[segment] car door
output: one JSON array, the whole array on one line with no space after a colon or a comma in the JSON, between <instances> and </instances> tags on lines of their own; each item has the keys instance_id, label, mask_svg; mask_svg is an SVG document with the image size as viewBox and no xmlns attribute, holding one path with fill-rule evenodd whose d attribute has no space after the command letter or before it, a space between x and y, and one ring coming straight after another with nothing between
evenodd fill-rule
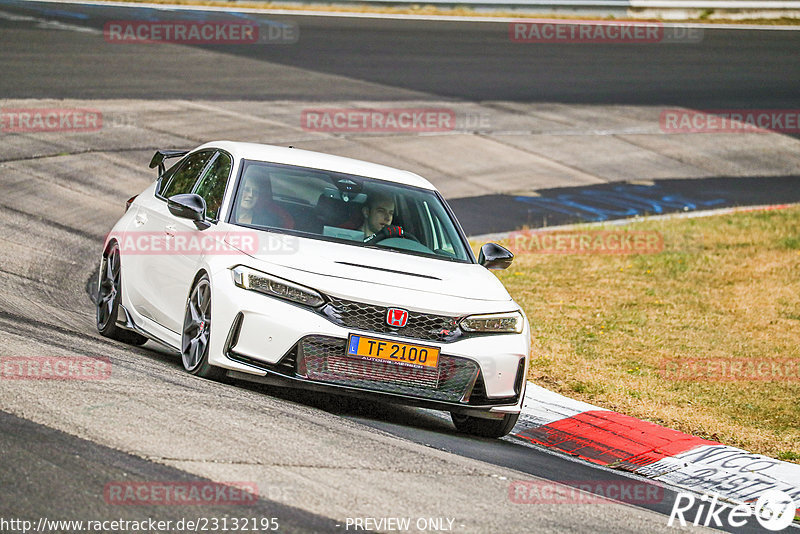
<instances>
[{"instance_id":1,"label":"car door","mask_svg":"<svg viewBox=\"0 0 800 534\"><path fill-rule=\"evenodd\" d=\"M201 230L190 220L176 217L170 214L171 221L166 227L165 237L168 249L175 252L164 256L162 263L163 274L162 296L164 300L161 305L166 316L164 325L179 332L182 328L186 302L188 298L193 280L201 265L204 251L214 239L222 240L224 236L217 233L216 227L222 202L231 173L232 157L223 151L218 151L212 156L189 192L200 195L206 201L206 220L212 226ZM212 243L211 250L217 250Z\"/></svg>"},{"instance_id":2,"label":"car door","mask_svg":"<svg viewBox=\"0 0 800 534\"><path fill-rule=\"evenodd\" d=\"M174 195L192 192L199 177L208 165L215 152L211 150L205 150L188 155L163 175L152 197L143 200L135 217L136 235L145 237L137 242L148 244L146 249L137 250L124 261L125 270L134 270L136 276L135 293L131 292L132 302L137 312L147 318L176 333L180 331L182 319L170 314L170 295L176 292L176 285L181 287L186 284L180 282L181 275L174 270L175 262L173 257L175 253L173 239L178 227L179 219L171 214L168 209L166 199Z\"/></svg>"}]
</instances>

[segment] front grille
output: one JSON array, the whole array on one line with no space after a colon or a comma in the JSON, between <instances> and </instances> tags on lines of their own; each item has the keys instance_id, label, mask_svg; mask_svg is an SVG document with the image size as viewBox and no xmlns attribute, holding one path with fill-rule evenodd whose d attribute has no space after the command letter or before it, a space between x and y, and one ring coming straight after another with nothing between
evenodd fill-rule
<instances>
[{"instance_id":1,"label":"front grille","mask_svg":"<svg viewBox=\"0 0 800 534\"><path fill-rule=\"evenodd\" d=\"M438 369L414 368L388 363L357 359L346 355L346 340L327 336L307 336L298 343L297 360L298 375L303 376L311 380L398 394L451 402L461 402L471 389L479 371L476 361L440 354Z\"/></svg>"},{"instance_id":2,"label":"front grille","mask_svg":"<svg viewBox=\"0 0 800 534\"><path fill-rule=\"evenodd\" d=\"M388 325L386 321L388 308L386 307L329 297L329 303L321 310L327 318L340 326L384 334L393 334L408 338L440 342L451 342L461 337L462 333L458 325L460 317L442 316L409 311L406 327L399 328Z\"/></svg>"}]
</instances>

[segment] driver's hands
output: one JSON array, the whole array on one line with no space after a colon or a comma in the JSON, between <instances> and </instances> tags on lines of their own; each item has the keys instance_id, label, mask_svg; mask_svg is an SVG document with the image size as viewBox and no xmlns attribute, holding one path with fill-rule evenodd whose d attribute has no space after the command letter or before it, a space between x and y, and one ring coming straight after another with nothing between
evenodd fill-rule
<instances>
[{"instance_id":1,"label":"driver's hands","mask_svg":"<svg viewBox=\"0 0 800 534\"><path fill-rule=\"evenodd\" d=\"M393 225L382 228L379 232L368 238L363 242L368 243L372 243L384 240L384 239L398 237L403 237L404 232L401 226Z\"/></svg>"},{"instance_id":2,"label":"driver's hands","mask_svg":"<svg viewBox=\"0 0 800 534\"><path fill-rule=\"evenodd\" d=\"M402 237L404 232L401 226L394 225L388 226L383 228L379 233L386 237L384 238Z\"/></svg>"}]
</instances>

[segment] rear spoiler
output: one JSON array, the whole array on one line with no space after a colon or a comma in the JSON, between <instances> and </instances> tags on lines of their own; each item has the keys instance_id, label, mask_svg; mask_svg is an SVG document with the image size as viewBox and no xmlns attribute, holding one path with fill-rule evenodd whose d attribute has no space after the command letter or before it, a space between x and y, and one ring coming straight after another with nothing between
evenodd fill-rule
<instances>
[{"instance_id":1,"label":"rear spoiler","mask_svg":"<svg viewBox=\"0 0 800 534\"><path fill-rule=\"evenodd\" d=\"M183 156L187 154L189 150L160 149L156 151L149 164L149 168L159 167L159 177L164 173L165 169L164 160Z\"/></svg>"}]
</instances>

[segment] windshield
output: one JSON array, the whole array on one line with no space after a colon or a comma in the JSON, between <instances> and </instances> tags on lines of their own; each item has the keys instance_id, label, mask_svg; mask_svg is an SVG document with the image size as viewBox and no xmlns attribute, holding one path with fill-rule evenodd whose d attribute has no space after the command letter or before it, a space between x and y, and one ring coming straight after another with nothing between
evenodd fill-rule
<instances>
[{"instance_id":1,"label":"windshield","mask_svg":"<svg viewBox=\"0 0 800 534\"><path fill-rule=\"evenodd\" d=\"M289 232L306 237L335 241L351 245L383 248L410 254L427 256L451 261L472 262L463 237L440 197L433 191L352 175L295 166L244 160L229 221L236 225Z\"/></svg>"}]
</instances>

